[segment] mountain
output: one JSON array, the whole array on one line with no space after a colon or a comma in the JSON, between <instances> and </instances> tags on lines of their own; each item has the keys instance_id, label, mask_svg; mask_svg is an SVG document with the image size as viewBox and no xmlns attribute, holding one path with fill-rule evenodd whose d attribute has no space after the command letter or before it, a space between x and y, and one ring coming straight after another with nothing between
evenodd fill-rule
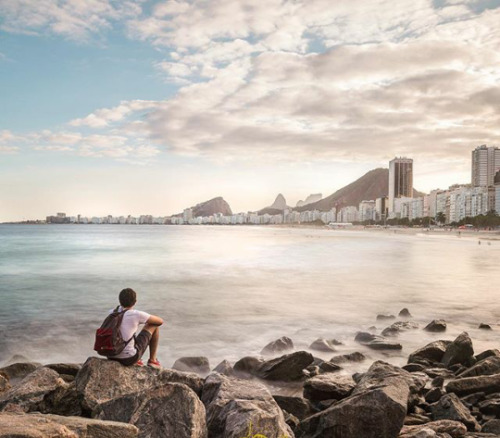
<instances>
[{"instance_id":1,"label":"mountain","mask_svg":"<svg viewBox=\"0 0 500 438\"><path fill-rule=\"evenodd\" d=\"M366 200L373 200L388 195L388 186L389 170L385 168L378 168L370 171L357 180L323 199L305 206L294 208L298 211L312 210L329 211L334 207L341 208L345 206L358 206L361 201ZM425 194L414 190L414 197L419 197Z\"/></svg>"},{"instance_id":2,"label":"mountain","mask_svg":"<svg viewBox=\"0 0 500 438\"><path fill-rule=\"evenodd\" d=\"M191 207L193 217L206 216L211 216L218 213L222 213L224 215L232 215L231 209L228 203L221 197L217 197L210 200L200 203L193 207ZM182 213L181 213L175 216L182 216Z\"/></svg>"},{"instance_id":3,"label":"mountain","mask_svg":"<svg viewBox=\"0 0 500 438\"><path fill-rule=\"evenodd\" d=\"M320 193L318 194L312 194L307 197L304 202L301 200L297 202L296 207L300 207L313 203L320 201L322 198L322 194Z\"/></svg>"},{"instance_id":4,"label":"mountain","mask_svg":"<svg viewBox=\"0 0 500 438\"><path fill-rule=\"evenodd\" d=\"M272 205L263 209L261 209L258 213L261 215L265 214L269 214L273 215L282 213L285 209L289 208L286 203L286 200L282 194L280 192L276 198Z\"/></svg>"}]
</instances>

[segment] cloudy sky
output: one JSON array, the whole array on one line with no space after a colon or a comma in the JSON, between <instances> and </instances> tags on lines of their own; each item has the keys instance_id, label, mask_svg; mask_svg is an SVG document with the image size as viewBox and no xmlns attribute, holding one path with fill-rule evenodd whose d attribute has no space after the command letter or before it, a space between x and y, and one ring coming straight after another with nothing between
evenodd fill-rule
<instances>
[{"instance_id":1,"label":"cloudy sky","mask_svg":"<svg viewBox=\"0 0 500 438\"><path fill-rule=\"evenodd\" d=\"M415 161L415 188L425 191L470 180L470 151L479 144L500 144L500 0L199 0L181 1L101 0L0 0L0 221L40 218L58 211L83 215L126 214L168 215L215 196L223 195L235 211L253 210L271 204L277 193L282 192L291 206L311 193L329 194L373 168L384 166L395 155L411 156Z\"/></svg>"}]
</instances>

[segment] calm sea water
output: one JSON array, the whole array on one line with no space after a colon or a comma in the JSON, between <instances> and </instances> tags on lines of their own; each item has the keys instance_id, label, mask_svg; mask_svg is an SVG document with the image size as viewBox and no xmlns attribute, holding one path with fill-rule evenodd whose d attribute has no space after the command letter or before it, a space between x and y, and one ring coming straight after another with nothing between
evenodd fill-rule
<instances>
[{"instance_id":1,"label":"calm sea water","mask_svg":"<svg viewBox=\"0 0 500 438\"><path fill-rule=\"evenodd\" d=\"M385 232L366 232L260 227L78 226L20 226L2 225L0 231L0 363L17 353L42 362L82 362L93 353L93 335L109 309L116 305L119 291L126 287L135 288L139 297L136 308L162 316L166 322L161 331L160 359L166 367L182 356L206 355L214 367L223 358L234 361L246 355L258 354L266 343L283 335L291 337L298 348L305 349L318 337L337 338L344 342L338 353L362 351L373 359L382 358L396 364L403 364L411 351L436 338L452 339L466 329L473 339L476 351L500 346L500 240L478 245L477 239L452 236L404 235ZM389 325L375 321L377 313L396 313L407 306L422 327L434 318L445 318L450 326L446 334L431 334L418 330L402 334L399 338L404 347L402 352L378 353L365 350L353 341L355 333L374 325L380 330ZM489 332L476 329L480 321L494 324L494 330ZM333 354L314 353L325 359Z\"/></svg>"}]
</instances>

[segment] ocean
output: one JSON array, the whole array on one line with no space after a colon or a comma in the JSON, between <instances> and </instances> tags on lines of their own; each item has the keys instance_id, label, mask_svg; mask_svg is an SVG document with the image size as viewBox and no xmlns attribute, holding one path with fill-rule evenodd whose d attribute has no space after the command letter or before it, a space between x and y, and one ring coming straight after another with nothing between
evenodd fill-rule
<instances>
[{"instance_id":1,"label":"ocean","mask_svg":"<svg viewBox=\"0 0 500 438\"><path fill-rule=\"evenodd\" d=\"M362 370L379 358L398 365L405 363L409 353L435 339L452 339L465 329L472 337L476 351L500 347L500 240L484 241L479 245L476 237L458 237L456 233L422 233L407 234L390 231L344 231L340 230L246 226L18 225L0 225L0 364L16 353L38 362L81 362L93 354L93 335L110 309L116 306L120 289L131 286L138 294L137 309L161 316L166 321L161 330L159 360L169 368L178 357L204 355L214 367L223 359L233 362L244 356L257 355L267 343L281 336L291 337L297 349L306 349L317 337L335 338L343 342L336 355L360 350L371 359L347 371ZM397 314L404 307L408 308L422 328L433 319L442 318L448 322L447 333L428 333L420 329L403 333L397 338L403 344L403 351L374 352L354 342L355 333L375 325L379 331L391 323L375 321L378 313ZM492 324L493 331L478 330L480 322ZM335 354L314 352L316 356L327 359Z\"/></svg>"}]
</instances>

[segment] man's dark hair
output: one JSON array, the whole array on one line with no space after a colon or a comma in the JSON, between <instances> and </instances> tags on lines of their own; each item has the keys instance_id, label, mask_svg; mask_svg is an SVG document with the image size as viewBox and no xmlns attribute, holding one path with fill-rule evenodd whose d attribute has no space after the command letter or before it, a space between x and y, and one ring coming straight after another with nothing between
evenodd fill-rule
<instances>
[{"instance_id":1,"label":"man's dark hair","mask_svg":"<svg viewBox=\"0 0 500 438\"><path fill-rule=\"evenodd\" d=\"M133 289L129 288L125 288L120 292L119 297L119 301L121 306L124 307L130 307L136 304L136 293Z\"/></svg>"}]
</instances>

